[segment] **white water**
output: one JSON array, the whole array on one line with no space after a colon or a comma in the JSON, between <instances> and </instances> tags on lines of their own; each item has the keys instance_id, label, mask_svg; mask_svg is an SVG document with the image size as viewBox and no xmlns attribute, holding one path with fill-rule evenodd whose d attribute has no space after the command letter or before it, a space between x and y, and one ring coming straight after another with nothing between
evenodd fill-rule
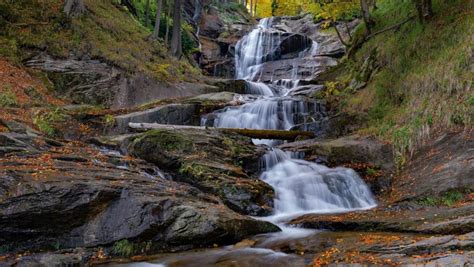
<instances>
[{"instance_id":1,"label":"white water","mask_svg":"<svg viewBox=\"0 0 474 267\"><path fill-rule=\"evenodd\" d=\"M344 212L352 210L373 208L376 203L370 190L354 170L346 168L329 168L325 166L299 159L301 155L273 148L262 158L263 172L260 178L272 186L276 194L274 215L266 219L276 223L280 223L293 216L306 213L319 213ZM229 128L274 129L289 130L296 124L295 117L310 113L309 104L298 98L285 96L299 85L297 65L292 66L291 79L273 81L270 85L259 82L259 77L263 63L275 59L279 47L281 32L276 29L272 28L272 18L261 19L259 26L239 41L236 47L236 78L247 80L247 90L249 94L260 95L258 99L240 106L227 108L217 113L214 122L214 127ZM300 57L313 55L318 43L313 42L313 46L299 53ZM275 142L268 140L253 140L257 144L265 144L271 147Z\"/></svg>"},{"instance_id":2,"label":"white water","mask_svg":"<svg viewBox=\"0 0 474 267\"><path fill-rule=\"evenodd\" d=\"M274 148L266 154L263 159L265 167L261 179L268 183L275 189L277 196L274 209L275 213L274 219L307 213L328 213L343 212L358 209L366 209L374 207L376 203L368 187L353 169L339 167L337 168L329 168L323 165L318 164L295 158L294 154L286 152Z\"/></svg>"},{"instance_id":3,"label":"white water","mask_svg":"<svg viewBox=\"0 0 474 267\"><path fill-rule=\"evenodd\" d=\"M264 240L255 247L245 248L230 246L214 250L191 252L179 256L173 255L156 260L161 264L129 265L134 267L149 266L223 266L232 260L232 264L241 262L240 266L302 266L307 265L301 258L269 249L277 242L292 242L297 239L305 238L318 232L317 230L297 228L284 225L290 218L307 213L325 213L346 212L352 210L373 208L376 203L369 189L354 170L346 168L331 168L301 159L304 155L271 147L262 159L262 173L260 178L274 188L276 197L273 215L262 219L270 221L278 225L283 231L264 235ZM247 80L247 92L258 97L242 97L244 104L237 107L229 107L217 113L214 122L214 127L229 128L275 129L288 130L295 125L295 116L319 111L317 105L313 108L301 99L286 96L299 85L297 66L293 66L291 79L274 81L269 85L258 81L262 63L274 59L273 54L279 41L279 33L272 28L272 18L261 20L259 27L243 38L236 47L236 78ZM313 55L317 44L313 43L312 48L299 54ZM275 145L272 141L253 140L258 144ZM203 118L202 122L205 126L207 118Z\"/></svg>"}]
</instances>

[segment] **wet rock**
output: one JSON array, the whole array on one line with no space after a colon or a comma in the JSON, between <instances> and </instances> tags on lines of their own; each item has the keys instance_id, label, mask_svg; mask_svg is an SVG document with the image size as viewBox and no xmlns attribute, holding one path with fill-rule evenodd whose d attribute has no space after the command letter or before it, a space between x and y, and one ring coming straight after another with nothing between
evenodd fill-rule
<instances>
[{"instance_id":1,"label":"wet rock","mask_svg":"<svg viewBox=\"0 0 474 267\"><path fill-rule=\"evenodd\" d=\"M42 134L39 132L24 124L20 122L10 120L6 120L0 119L0 125L2 125L8 128L9 131L21 134L26 134L30 136L37 136Z\"/></svg>"},{"instance_id":2,"label":"wet rock","mask_svg":"<svg viewBox=\"0 0 474 267\"><path fill-rule=\"evenodd\" d=\"M41 138L37 138L30 135L14 133L0 133L0 155L5 155L9 153L22 152L33 152L37 151L37 147L34 143L34 140L38 140Z\"/></svg>"},{"instance_id":3,"label":"wet rock","mask_svg":"<svg viewBox=\"0 0 474 267\"><path fill-rule=\"evenodd\" d=\"M201 19L200 26L200 34L207 37L214 38L218 38L223 30L224 28L224 23L219 16L219 13L217 9L213 7L210 7L207 12L203 14Z\"/></svg>"},{"instance_id":4,"label":"wet rock","mask_svg":"<svg viewBox=\"0 0 474 267\"><path fill-rule=\"evenodd\" d=\"M312 46L312 42L309 38L304 35L296 34L286 34L287 36L284 35L280 37L281 41L279 45L279 53L282 58L293 58L298 57L298 53L303 51L311 47Z\"/></svg>"},{"instance_id":5,"label":"wet rock","mask_svg":"<svg viewBox=\"0 0 474 267\"><path fill-rule=\"evenodd\" d=\"M280 148L287 150L305 152L307 156L312 155L325 157L330 164L334 166L341 165L352 162L357 163L369 163L382 169L389 170L393 170L392 150L390 145L371 137L367 137L355 135L333 139L321 140L315 139L307 140L280 145Z\"/></svg>"},{"instance_id":6,"label":"wet rock","mask_svg":"<svg viewBox=\"0 0 474 267\"><path fill-rule=\"evenodd\" d=\"M283 59L281 60L269 61L262 64L261 70L261 74L256 76L263 82L270 82L274 80L292 79L295 74L298 79L304 79L309 80L313 79L325 71L329 67L334 66L338 63L336 60L330 57L317 57L315 58L309 57L305 58Z\"/></svg>"},{"instance_id":7,"label":"wet rock","mask_svg":"<svg viewBox=\"0 0 474 267\"><path fill-rule=\"evenodd\" d=\"M197 116L198 106L194 104L169 104L167 105L159 106L148 110L135 112L123 115L115 116L115 127L111 132L115 134L128 133L128 126L130 122L143 123L158 123L163 124L186 125L199 125L199 117Z\"/></svg>"},{"instance_id":8,"label":"wet rock","mask_svg":"<svg viewBox=\"0 0 474 267\"><path fill-rule=\"evenodd\" d=\"M200 67L206 75L228 78L233 78L235 74L234 52L236 43L247 33L251 30L253 26L250 17L244 12L223 6L215 6L208 3L204 3L203 11L200 17L199 26L199 38L201 45L201 52L199 60Z\"/></svg>"},{"instance_id":9,"label":"wet rock","mask_svg":"<svg viewBox=\"0 0 474 267\"><path fill-rule=\"evenodd\" d=\"M399 232L413 232L429 234L465 234L474 231L474 217L472 214L474 211L474 205L467 205L459 208L439 207L411 210L397 210L391 211L379 209L369 211L353 212L346 214L323 215L309 214L293 219L289 224L294 224L309 228L324 229L335 231L376 231Z\"/></svg>"},{"instance_id":10,"label":"wet rock","mask_svg":"<svg viewBox=\"0 0 474 267\"><path fill-rule=\"evenodd\" d=\"M212 78L207 81L207 82L212 85L218 87L220 91L227 92L231 92L239 94L245 94L246 92L247 84L244 80L226 79Z\"/></svg>"},{"instance_id":11,"label":"wet rock","mask_svg":"<svg viewBox=\"0 0 474 267\"><path fill-rule=\"evenodd\" d=\"M49 152L43 151L41 155L25 154L0 162L0 242L8 251L39 250L53 250L78 247L112 246L115 242L127 239L138 249L133 253L142 253L141 244L149 244L147 252L165 251L237 242L246 236L265 232L278 231L277 227L267 222L259 221L236 213L221 204L219 200L192 187L144 174L130 164L127 169L120 168L101 160L103 156L94 153L81 156L89 161L65 161L59 158L51 158ZM50 263L60 259L55 257L45 260ZM80 148L73 153L85 152L85 148ZM37 157L44 159L41 163L36 162Z\"/></svg>"},{"instance_id":12,"label":"wet rock","mask_svg":"<svg viewBox=\"0 0 474 267\"><path fill-rule=\"evenodd\" d=\"M255 148L250 139L233 134L219 131L210 131L203 129L178 129L174 130L152 130L134 139L129 149L131 154L155 164L161 168L173 173L179 181L188 183L205 191L219 196L225 204L234 210L245 214L258 215L268 214L271 210L273 195L273 189L255 176L259 169L259 158L265 152Z\"/></svg>"},{"instance_id":13,"label":"wet rock","mask_svg":"<svg viewBox=\"0 0 474 267\"><path fill-rule=\"evenodd\" d=\"M308 36L309 38L318 43L318 47L316 51L316 55L322 55L334 57L339 57L345 54L345 46L340 41L335 32L323 31L321 29L321 25L325 22L314 23L313 15L308 15L289 17L276 17L274 20L275 27L281 30L300 34ZM345 26L337 25L346 40L348 39ZM352 22L347 24L349 30L353 30L358 23L358 19Z\"/></svg>"},{"instance_id":14,"label":"wet rock","mask_svg":"<svg viewBox=\"0 0 474 267\"><path fill-rule=\"evenodd\" d=\"M313 97L319 92L320 92L325 89L325 86L323 85L302 85L304 86L299 86L291 90L288 94L288 95L293 96L300 96Z\"/></svg>"}]
</instances>

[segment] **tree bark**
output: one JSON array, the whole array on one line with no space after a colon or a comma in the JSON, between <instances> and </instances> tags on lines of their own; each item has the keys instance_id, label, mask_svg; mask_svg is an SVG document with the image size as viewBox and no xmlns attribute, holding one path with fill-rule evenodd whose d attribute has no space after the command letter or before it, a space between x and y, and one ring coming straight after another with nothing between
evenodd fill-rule
<instances>
[{"instance_id":1,"label":"tree bark","mask_svg":"<svg viewBox=\"0 0 474 267\"><path fill-rule=\"evenodd\" d=\"M336 22L332 22L333 27L334 27L338 37L340 41L344 46L349 47L350 45L344 41L344 40L337 27L337 26Z\"/></svg>"},{"instance_id":2,"label":"tree bark","mask_svg":"<svg viewBox=\"0 0 474 267\"><path fill-rule=\"evenodd\" d=\"M83 0L66 0L64 7L64 13L68 16L72 17L79 16L84 13L86 9Z\"/></svg>"},{"instance_id":3,"label":"tree bark","mask_svg":"<svg viewBox=\"0 0 474 267\"><path fill-rule=\"evenodd\" d=\"M427 20L433 16L432 1L433 0L414 0L414 3L417 11L418 17L421 22L423 22Z\"/></svg>"},{"instance_id":4,"label":"tree bark","mask_svg":"<svg viewBox=\"0 0 474 267\"><path fill-rule=\"evenodd\" d=\"M370 0L370 5L372 6L372 10L373 8L374 10L378 8L377 7L376 0Z\"/></svg>"},{"instance_id":5,"label":"tree bark","mask_svg":"<svg viewBox=\"0 0 474 267\"><path fill-rule=\"evenodd\" d=\"M250 0L250 16L254 17L253 16L253 1L255 0Z\"/></svg>"},{"instance_id":6,"label":"tree bark","mask_svg":"<svg viewBox=\"0 0 474 267\"><path fill-rule=\"evenodd\" d=\"M173 56L179 59L181 57L182 53L181 31L181 5L182 0L174 0L173 17L173 26L171 44L171 51Z\"/></svg>"},{"instance_id":7,"label":"tree bark","mask_svg":"<svg viewBox=\"0 0 474 267\"><path fill-rule=\"evenodd\" d=\"M150 11L150 0L146 0L145 13L145 26L148 27L149 27L150 23L150 17L149 19Z\"/></svg>"},{"instance_id":8,"label":"tree bark","mask_svg":"<svg viewBox=\"0 0 474 267\"><path fill-rule=\"evenodd\" d=\"M153 34L152 32L151 39L153 40L157 40L159 36L160 24L162 9L162 0L157 0L157 6L156 19Z\"/></svg>"},{"instance_id":9,"label":"tree bark","mask_svg":"<svg viewBox=\"0 0 474 267\"><path fill-rule=\"evenodd\" d=\"M166 19L166 23L165 40L165 45L169 46L168 45L169 39L169 33L170 23L169 23L171 15L171 0L166 0L167 12Z\"/></svg>"},{"instance_id":10,"label":"tree bark","mask_svg":"<svg viewBox=\"0 0 474 267\"><path fill-rule=\"evenodd\" d=\"M132 2L129 0L121 0L121 4L124 6L126 6L131 13L136 17L138 17L138 14L136 9Z\"/></svg>"},{"instance_id":11,"label":"tree bark","mask_svg":"<svg viewBox=\"0 0 474 267\"><path fill-rule=\"evenodd\" d=\"M257 6L258 0L254 0L254 13L253 11L254 16L257 16Z\"/></svg>"},{"instance_id":12,"label":"tree bark","mask_svg":"<svg viewBox=\"0 0 474 267\"><path fill-rule=\"evenodd\" d=\"M364 22L366 26L366 35L370 35L372 26L373 26L373 21L370 15L369 4L368 6L367 0L360 0L360 4Z\"/></svg>"}]
</instances>

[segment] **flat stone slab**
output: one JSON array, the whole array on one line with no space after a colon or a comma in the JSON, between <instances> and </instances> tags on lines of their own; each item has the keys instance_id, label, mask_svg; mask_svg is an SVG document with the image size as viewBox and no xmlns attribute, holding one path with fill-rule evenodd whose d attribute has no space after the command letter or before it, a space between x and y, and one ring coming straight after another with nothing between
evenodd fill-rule
<instances>
[{"instance_id":1,"label":"flat stone slab","mask_svg":"<svg viewBox=\"0 0 474 267\"><path fill-rule=\"evenodd\" d=\"M115 134L121 134L127 132L129 123L158 123L163 124L186 125L196 125L196 121L197 105L193 104L168 104L143 111L139 111L123 115L115 116L115 126L112 132Z\"/></svg>"}]
</instances>

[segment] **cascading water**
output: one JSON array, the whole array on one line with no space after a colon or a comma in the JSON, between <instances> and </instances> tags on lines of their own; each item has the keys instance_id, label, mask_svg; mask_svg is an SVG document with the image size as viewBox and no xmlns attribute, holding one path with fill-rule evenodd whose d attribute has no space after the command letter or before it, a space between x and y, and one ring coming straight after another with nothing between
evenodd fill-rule
<instances>
[{"instance_id":1,"label":"cascading water","mask_svg":"<svg viewBox=\"0 0 474 267\"><path fill-rule=\"evenodd\" d=\"M290 79L283 79L266 84L259 81L264 63L278 59L283 32L272 27L273 18L266 18L261 20L259 26L239 41L236 47L236 78L247 80L247 93L259 96L249 102L237 107L229 107L216 113L213 123L214 127L229 128L273 129L289 130L298 123L299 118L304 117L311 113L321 113L321 105L306 102L301 98L287 96L301 82L298 78L298 66L295 61L292 67ZM354 170L346 168L331 168L300 159L301 155L290 152L285 152L276 148L272 148L262 159L262 174L260 178L269 184L275 189L276 195L274 214L269 220L279 223L280 219L293 215L312 212L318 213L341 212L358 209L365 209L374 207L376 203L369 189ZM313 56L317 44L314 41L312 46L298 53L297 57ZM275 143L271 140L253 140L257 144L265 144L272 147Z\"/></svg>"},{"instance_id":2,"label":"cascading water","mask_svg":"<svg viewBox=\"0 0 474 267\"><path fill-rule=\"evenodd\" d=\"M299 159L300 156L290 152L284 152L279 149L274 148L262 158L264 171L260 178L275 188L278 197L275 201L275 216L287 216L310 212L315 213L342 212L355 209L365 209L373 207L377 204L373 198L372 194L367 186L353 169L339 167L337 168L331 168L318 164Z\"/></svg>"}]
</instances>

